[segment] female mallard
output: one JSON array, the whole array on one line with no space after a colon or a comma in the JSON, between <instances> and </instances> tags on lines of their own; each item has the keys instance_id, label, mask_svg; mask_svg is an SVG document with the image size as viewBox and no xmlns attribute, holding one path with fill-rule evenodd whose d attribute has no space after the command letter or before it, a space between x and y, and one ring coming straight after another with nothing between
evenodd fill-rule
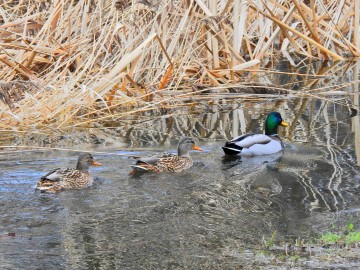
<instances>
[{"instance_id":1,"label":"female mallard","mask_svg":"<svg viewBox=\"0 0 360 270\"><path fill-rule=\"evenodd\" d=\"M230 141L225 143L225 147L222 147L226 155L234 155L238 154L245 155L263 155L277 153L283 149L283 144L277 132L279 125L287 127L288 125L281 117L280 113L276 112L272 112L267 115L265 122L265 134L247 134L237 137Z\"/></svg>"},{"instance_id":2,"label":"female mallard","mask_svg":"<svg viewBox=\"0 0 360 270\"><path fill-rule=\"evenodd\" d=\"M88 153L84 153L79 155L77 164L76 169L68 168L60 168L56 169L41 177L35 188L43 192L56 192L69 189L80 189L88 187L93 184L93 176L88 172L90 165L97 166L101 166L101 164L97 162L93 159L92 155Z\"/></svg>"},{"instance_id":3,"label":"female mallard","mask_svg":"<svg viewBox=\"0 0 360 270\"><path fill-rule=\"evenodd\" d=\"M138 160L135 165L131 165L133 171L129 174L134 174L138 171L167 172L180 172L189 168L193 165L193 161L189 154L189 150L195 150L202 151L202 149L198 147L192 139L188 137L185 137L179 140L177 151L178 149L178 155L175 155L167 153L157 157L153 157L145 158Z\"/></svg>"}]
</instances>

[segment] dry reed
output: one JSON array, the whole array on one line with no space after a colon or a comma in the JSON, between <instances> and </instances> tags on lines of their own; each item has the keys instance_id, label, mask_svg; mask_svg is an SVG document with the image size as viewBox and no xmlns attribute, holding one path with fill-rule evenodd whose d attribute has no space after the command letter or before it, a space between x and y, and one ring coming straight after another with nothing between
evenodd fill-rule
<instances>
[{"instance_id":1,"label":"dry reed","mask_svg":"<svg viewBox=\"0 0 360 270\"><path fill-rule=\"evenodd\" d=\"M284 95L290 88L272 91L265 77L270 58L285 56L296 67L295 58L302 57L307 58L341 60L346 57L359 57L359 12L352 11L359 5L356 0L342 1L340 5L335 5L333 1L288 1L270 0L266 2L260 0L248 1L200 0L177 1L164 0L114 1L63 0L51 1L8 1L0 3L0 63L1 71L0 98L1 130L9 132L29 132L40 131L45 134L63 134L76 129L86 129L96 126L121 126L121 121L138 112L153 111L182 106L188 98L203 100L206 94L211 98L216 93L241 93L241 89L247 89L240 98L247 99L262 98L257 95L249 98L250 89L268 88L261 92L262 96L271 95ZM316 75L323 76L334 74L332 69L323 69L317 74L309 74L308 87L312 89L317 81ZM199 86L194 90L191 85Z\"/></svg>"}]
</instances>

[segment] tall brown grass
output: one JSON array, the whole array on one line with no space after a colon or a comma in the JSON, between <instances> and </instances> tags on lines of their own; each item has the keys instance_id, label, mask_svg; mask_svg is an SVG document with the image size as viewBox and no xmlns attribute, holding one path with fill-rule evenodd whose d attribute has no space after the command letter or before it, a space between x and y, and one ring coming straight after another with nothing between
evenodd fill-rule
<instances>
[{"instance_id":1,"label":"tall brown grass","mask_svg":"<svg viewBox=\"0 0 360 270\"><path fill-rule=\"evenodd\" d=\"M271 0L267 1L179 0L98 1L94 0L17 1L5 0L0 3L0 61L1 73L0 96L3 101L0 105L1 122L0 127L1 132L29 132L49 134L63 134L74 129L85 129L100 124L104 126L120 126L122 120L135 113L183 106L184 99L190 96L199 97L213 86L221 93L231 92L228 86L239 86L248 81L262 82L257 75L269 71L269 63L284 56L292 63L296 57L337 60L359 56L359 12L355 8L359 1L289 1ZM328 71L318 75L326 76Z\"/></svg>"}]
</instances>

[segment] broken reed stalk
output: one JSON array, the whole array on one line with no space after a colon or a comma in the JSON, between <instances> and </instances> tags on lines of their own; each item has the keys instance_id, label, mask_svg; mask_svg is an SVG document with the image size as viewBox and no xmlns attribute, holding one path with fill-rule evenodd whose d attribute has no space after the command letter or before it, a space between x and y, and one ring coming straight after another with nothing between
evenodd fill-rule
<instances>
[{"instance_id":1,"label":"broken reed stalk","mask_svg":"<svg viewBox=\"0 0 360 270\"><path fill-rule=\"evenodd\" d=\"M344 58L326 48L312 39L303 34L287 25L280 21L278 19L263 12L256 7L254 6L249 6L256 11L257 11L266 17L270 19L280 26L280 25L286 29L290 31L294 34L303 39L307 41L313 45L318 48L325 53L326 53L333 57L334 60L344 60Z\"/></svg>"},{"instance_id":2,"label":"broken reed stalk","mask_svg":"<svg viewBox=\"0 0 360 270\"><path fill-rule=\"evenodd\" d=\"M298 47L298 46L292 37L288 34L286 30L282 25L278 25L277 29L274 31L272 35L264 45L263 45L261 50L260 51L256 56L257 59L262 59L264 55L269 48L273 43L275 38L277 37L281 30L283 33L288 39L297 51L301 51L300 50ZM282 21L285 25L286 24L295 9L295 6L292 6L292 8L290 8L288 12L284 17ZM264 2L265 7L271 12L271 10L267 7L265 3ZM272 16L274 17L275 16L272 12Z\"/></svg>"},{"instance_id":3,"label":"broken reed stalk","mask_svg":"<svg viewBox=\"0 0 360 270\"><path fill-rule=\"evenodd\" d=\"M158 90L161 90L165 88L166 84L168 81L173 71L174 67L173 65L170 65L164 76L161 80L159 85Z\"/></svg>"}]
</instances>

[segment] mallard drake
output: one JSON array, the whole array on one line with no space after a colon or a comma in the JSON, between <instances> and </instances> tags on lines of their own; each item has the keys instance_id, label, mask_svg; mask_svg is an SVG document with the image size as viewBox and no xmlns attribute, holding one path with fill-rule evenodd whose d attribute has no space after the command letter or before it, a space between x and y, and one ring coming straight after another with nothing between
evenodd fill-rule
<instances>
[{"instance_id":1,"label":"mallard drake","mask_svg":"<svg viewBox=\"0 0 360 270\"><path fill-rule=\"evenodd\" d=\"M289 125L281 118L280 113L276 112L272 112L267 115L265 122L265 134L245 134L241 136L235 138L228 142L226 142L224 147L222 147L225 154L230 155L234 155L238 154L243 155L263 155L277 153L283 149L283 145L282 141L277 132L279 125L286 127Z\"/></svg>"},{"instance_id":2,"label":"mallard drake","mask_svg":"<svg viewBox=\"0 0 360 270\"><path fill-rule=\"evenodd\" d=\"M93 176L88 172L90 165L97 166L101 166L101 164L95 161L90 153L79 154L77 165L75 169L71 168L60 168L56 169L41 177L36 186L36 189L45 192L50 192L52 193L64 190L71 189L80 189L88 187L93 184Z\"/></svg>"},{"instance_id":3,"label":"mallard drake","mask_svg":"<svg viewBox=\"0 0 360 270\"><path fill-rule=\"evenodd\" d=\"M155 157L144 158L137 160L136 164L131 166L134 170L129 174L134 174L139 171L164 172L180 172L189 168L193 165L193 161L189 154L191 150L203 151L195 143L192 138L186 137L179 140L177 149L178 153L177 155L166 153L159 156Z\"/></svg>"}]
</instances>

